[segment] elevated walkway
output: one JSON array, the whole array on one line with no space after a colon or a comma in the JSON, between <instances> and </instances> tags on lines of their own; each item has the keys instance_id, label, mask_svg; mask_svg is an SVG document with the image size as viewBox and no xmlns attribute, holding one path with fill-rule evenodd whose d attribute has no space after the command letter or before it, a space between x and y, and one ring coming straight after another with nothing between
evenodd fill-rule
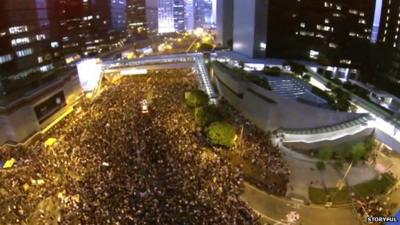
<instances>
[{"instance_id":1,"label":"elevated walkway","mask_svg":"<svg viewBox=\"0 0 400 225\"><path fill-rule=\"evenodd\" d=\"M103 61L103 71L113 71L124 68L140 67L141 69L146 68L153 69L155 65L166 64L181 64L193 63L195 68L197 72L197 77L199 84L200 89L207 93L213 103L216 103L217 99L217 95L211 83L210 77L207 68L206 69L204 58L202 53L188 53L184 54L161 55L155 56L147 56L142 58L138 58L130 60L114 61L115 60L107 61Z\"/></svg>"}]
</instances>

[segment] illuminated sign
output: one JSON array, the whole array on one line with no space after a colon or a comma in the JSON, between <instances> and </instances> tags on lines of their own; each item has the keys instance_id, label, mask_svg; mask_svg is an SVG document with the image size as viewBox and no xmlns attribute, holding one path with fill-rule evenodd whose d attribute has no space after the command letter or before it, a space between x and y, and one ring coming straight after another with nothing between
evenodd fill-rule
<instances>
[{"instance_id":1,"label":"illuminated sign","mask_svg":"<svg viewBox=\"0 0 400 225\"><path fill-rule=\"evenodd\" d=\"M97 86L101 76L102 70L102 66L99 60L95 59L86 59L81 61L77 64L77 68L80 82L81 86L84 91L93 91Z\"/></svg>"},{"instance_id":2,"label":"illuminated sign","mask_svg":"<svg viewBox=\"0 0 400 225\"><path fill-rule=\"evenodd\" d=\"M129 69L121 70L120 74L124 76L129 75L144 75L148 73L148 70L144 69L138 69L132 68L134 69Z\"/></svg>"}]
</instances>

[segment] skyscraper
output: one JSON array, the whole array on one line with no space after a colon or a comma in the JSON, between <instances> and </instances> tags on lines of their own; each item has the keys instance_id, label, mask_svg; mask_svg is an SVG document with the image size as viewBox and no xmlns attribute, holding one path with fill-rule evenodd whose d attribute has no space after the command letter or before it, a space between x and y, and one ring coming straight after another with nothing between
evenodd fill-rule
<instances>
[{"instance_id":1,"label":"skyscraper","mask_svg":"<svg viewBox=\"0 0 400 225\"><path fill-rule=\"evenodd\" d=\"M146 21L149 33L157 33L158 31L158 0L145 0L146 2Z\"/></svg>"},{"instance_id":2,"label":"skyscraper","mask_svg":"<svg viewBox=\"0 0 400 225\"><path fill-rule=\"evenodd\" d=\"M241 53L250 57L265 57L266 43L267 34L266 31L267 26L266 24L267 12L266 1L262 0L250 0L246 1L238 0L234 0L234 15L233 24L234 28L233 33L233 50L237 52Z\"/></svg>"},{"instance_id":3,"label":"skyscraper","mask_svg":"<svg viewBox=\"0 0 400 225\"><path fill-rule=\"evenodd\" d=\"M90 55L94 55L101 52L108 51L110 47L114 43L125 37L126 29L127 31L126 10L126 4L125 0L114 1L110 0L102 1L61 0L57 0L57 22L59 26L59 41L67 63L77 58L77 54L86 56Z\"/></svg>"},{"instance_id":4,"label":"skyscraper","mask_svg":"<svg viewBox=\"0 0 400 225\"><path fill-rule=\"evenodd\" d=\"M194 6L195 0L185 0L185 29L188 30L193 30L195 29L194 18Z\"/></svg>"},{"instance_id":5,"label":"skyscraper","mask_svg":"<svg viewBox=\"0 0 400 225\"><path fill-rule=\"evenodd\" d=\"M194 11L195 28L201 27L204 28L211 28L212 26L213 18L212 20L213 10L212 5L213 7L213 5L211 0L192 0L195 2Z\"/></svg>"},{"instance_id":6,"label":"skyscraper","mask_svg":"<svg viewBox=\"0 0 400 225\"><path fill-rule=\"evenodd\" d=\"M378 41L393 47L393 48L400 47L400 38L399 34L400 30L400 2L392 0L383 0L382 10L381 13L380 28L379 32Z\"/></svg>"},{"instance_id":7,"label":"skyscraper","mask_svg":"<svg viewBox=\"0 0 400 225\"><path fill-rule=\"evenodd\" d=\"M268 30L267 55L276 57L295 58L307 58L316 59L323 63L333 65L339 65L349 67L357 63L354 57L355 49L363 49L363 46L368 46L371 40L375 6L375 0L354 0L350 1L344 0L326 1L304 0L298 1L283 0L279 1L269 1L268 12Z\"/></svg>"},{"instance_id":8,"label":"skyscraper","mask_svg":"<svg viewBox=\"0 0 400 225\"><path fill-rule=\"evenodd\" d=\"M57 41L56 24L54 18L55 7L53 1L41 0L2 0L0 3L0 34L0 94L6 95L14 91L20 91L20 88L27 86L33 86L38 85L45 76L48 71L52 70L60 59L59 46Z\"/></svg>"},{"instance_id":9,"label":"skyscraper","mask_svg":"<svg viewBox=\"0 0 400 225\"><path fill-rule=\"evenodd\" d=\"M170 33L175 31L174 18L174 0L158 0L158 33Z\"/></svg>"},{"instance_id":10,"label":"skyscraper","mask_svg":"<svg viewBox=\"0 0 400 225\"><path fill-rule=\"evenodd\" d=\"M127 3L127 12L128 30L131 35L138 36L143 36L147 33L146 14L146 4L145 6L146 1L144 0L128 0Z\"/></svg>"},{"instance_id":11,"label":"skyscraper","mask_svg":"<svg viewBox=\"0 0 400 225\"><path fill-rule=\"evenodd\" d=\"M217 19L217 28L216 26L217 32L216 38L217 44L218 44L222 46L227 46L233 44L233 7L234 9L233 3L234 5L233 0L217 0L217 4L216 8L217 12L216 21Z\"/></svg>"},{"instance_id":12,"label":"skyscraper","mask_svg":"<svg viewBox=\"0 0 400 225\"><path fill-rule=\"evenodd\" d=\"M174 26L174 30L178 32L181 32L185 30L185 0L174 0L173 7Z\"/></svg>"}]
</instances>

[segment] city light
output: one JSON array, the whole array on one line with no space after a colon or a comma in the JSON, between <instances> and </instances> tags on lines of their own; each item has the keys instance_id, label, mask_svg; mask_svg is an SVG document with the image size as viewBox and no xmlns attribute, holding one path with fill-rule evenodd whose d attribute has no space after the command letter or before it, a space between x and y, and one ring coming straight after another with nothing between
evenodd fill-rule
<instances>
[{"instance_id":1,"label":"city light","mask_svg":"<svg viewBox=\"0 0 400 225\"><path fill-rule=\"evenodd\" d=\"M102 70L102 66L99 60L94 58L92 59L85 59L81 61L77 64L77 68L80 82L81 86L84 91L94 91L97 86L101 76Z\"/></svg>"}]
</instances>

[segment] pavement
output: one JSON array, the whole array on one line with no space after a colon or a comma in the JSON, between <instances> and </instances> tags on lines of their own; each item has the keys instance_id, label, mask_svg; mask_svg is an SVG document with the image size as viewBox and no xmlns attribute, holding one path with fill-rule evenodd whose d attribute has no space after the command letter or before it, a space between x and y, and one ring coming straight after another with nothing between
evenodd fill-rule
<instances>
[{"instance_id":1,"label":"pavement","mask_svg":"<svg viewBox=\"0 0 400 225\"><path fill-rule=\"evenodd\" d=\"M381 152L379 152L377 156L377 158L375 166L379 168L379 169L383 169L386 172L391 172L395 177L400 178L400 154L393 152L389 155L387 155ZM385 196L389 202L397 204L396 211L400 210L400 179L398 182L392 190L387 196Z\"/></svg>"},{"instance_id":2,"label":"pavement","mask_svg":"<svg viewBox=\"0 0 400 225\"><path fill-rule=\"evenodd\" d=\"M342 170L336 170L331 163L327 163L326 167L324 171L319 171L316 166L317 159L309 157L306 155L296 152L285 147L281 146L284 157L291 171L288 187L287 196L301 199L307 203L309 200L308 190L310 185L314 187L327 188L334 188L340 179L342 179L349 165L347 163ZM377 178L378 173L372 166L365 164L353 166L350 171L346 179L347 184L352 186L372 180Z\"/></svg>"},{"instance_id":3,"label":"pavement","mask_svg":"<svg viewBox=\"0 0 400 225\"><path fill-rule=\"evenodd\" d=\"M356 225L360 224L352 209L353 208L328 208L311 205L306 205L270 195L255 187L250 184L245 183L244 193L241 195L241 199L247 203L252 208L261 216L262 220L266 224L279 224L283 225L288 224L286 220L286 215L293 211L299 212L300 217L299 224L304 225Z\"/></svg>"}]
</instances>

